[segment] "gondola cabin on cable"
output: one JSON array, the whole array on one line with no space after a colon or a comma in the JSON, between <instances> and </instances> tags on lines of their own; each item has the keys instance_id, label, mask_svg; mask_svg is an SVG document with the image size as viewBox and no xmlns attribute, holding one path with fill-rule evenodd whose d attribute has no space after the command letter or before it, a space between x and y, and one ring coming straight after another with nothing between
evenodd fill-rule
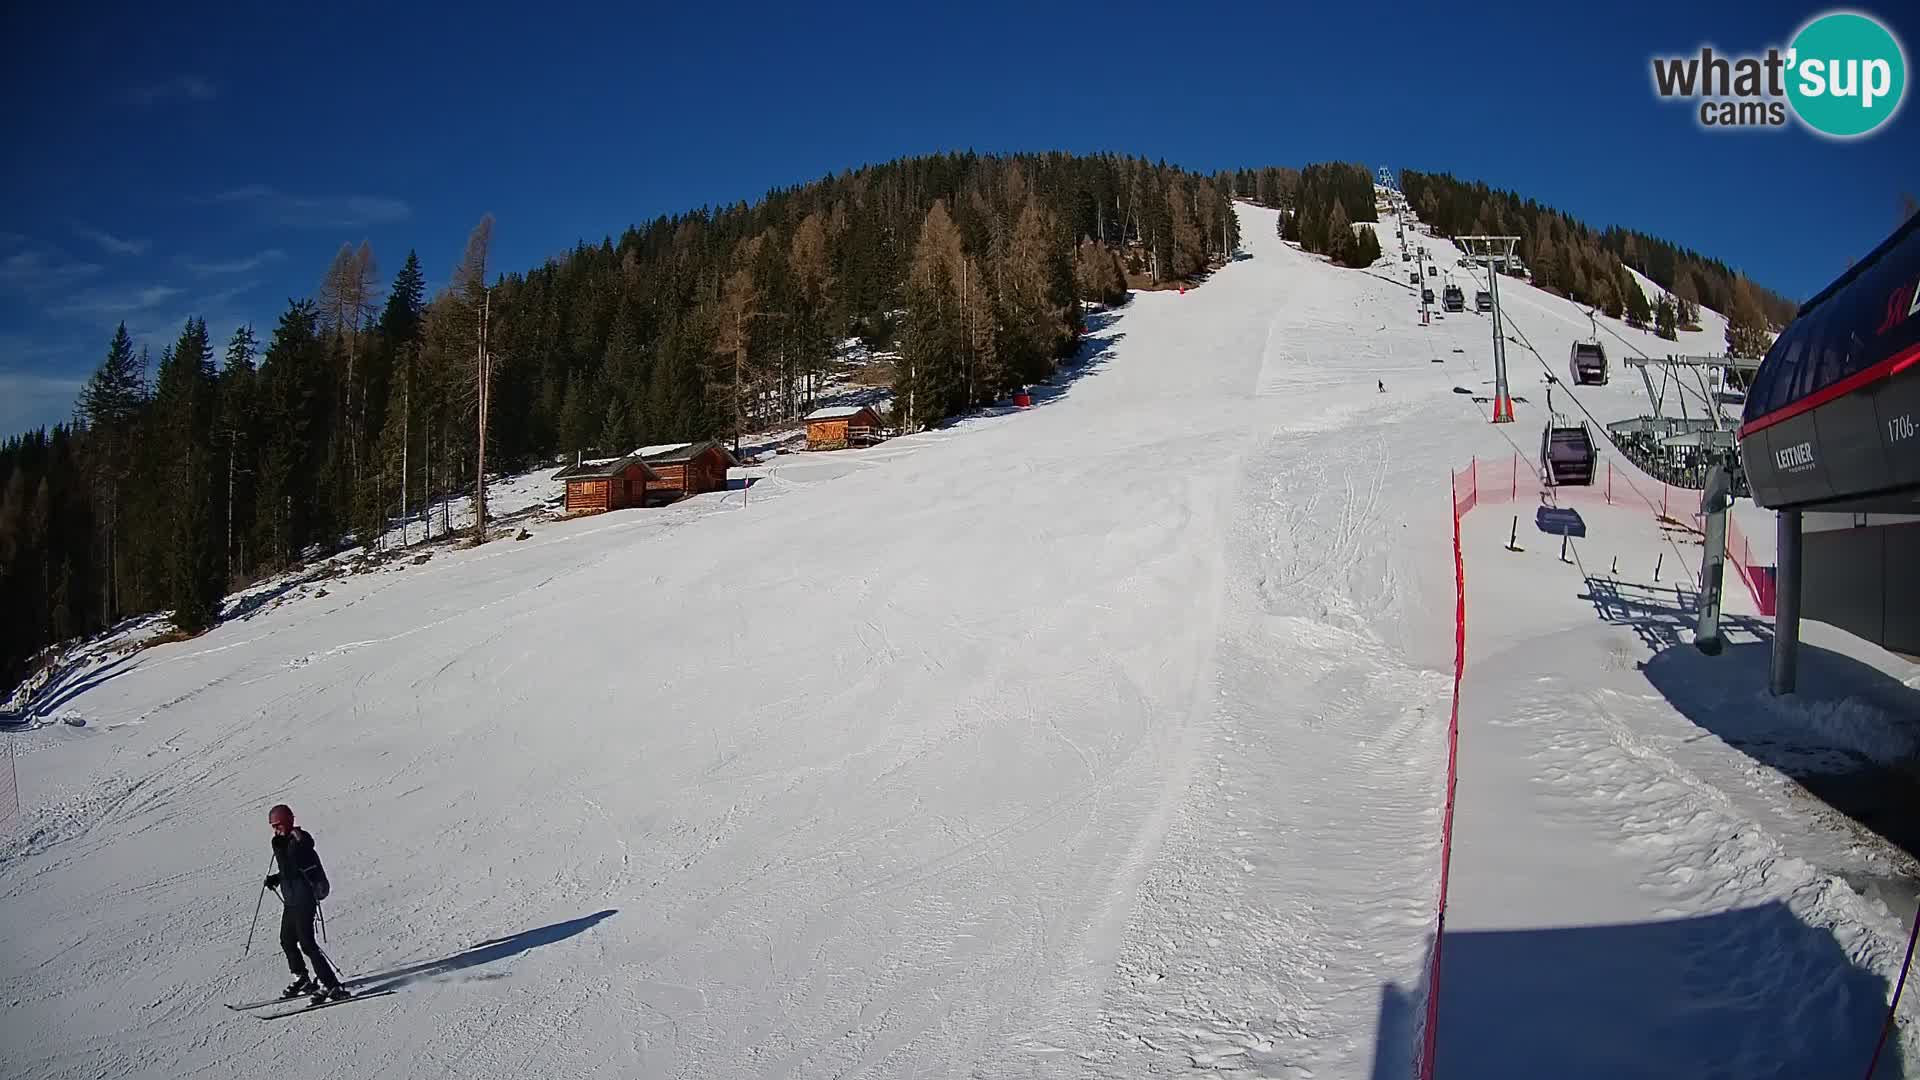
<instances>
[{"instance_id":1,"label":"gondola cabin on cable","mask_svg":"<svg viewBox=\"0 0 1920 1080\"><path fill-rule=\"evenodd\" d=\"M1596 471L1597 449L1590 430L1584 422L1577 423L1562 414L1554 413L1543 431L1540 458L1542 476L1549 486L1591 486Z\"/></svg>"},{"instance_id":2,"label":"gondola cabin on cable","mask_svg":"<svg viewBox=\"0 0 1920 1080\"><path fill-rule=\"evenodd\" d=\"M1608 381L1608 359L1603 346L1597 339L1575 341L1570 348L1569 359L1569 373L1572 382L1577 385L1605 385Z\"/></svg>"},{"instance_id":3,"label":"gondola cabin on cable","mask_svg":"<svg viewBox=\"0 0 1920 1080\"><path fill-rule=\"evenodd\" d=\"M1486 290L1476 290L1475 303L1476 311L1482 313L1491 312L1493 305L1491 293Z\"/></svg>"},{"instance_id":4,"label":"gondola cabin on cable","mask_svg":"<svg viewBox=\"0 0 1920 1080\"><path fill-rule=\"evenodd\" d=\"M1443 291L1443 309L1448 312L1464 312L1465 303L1463 290L1458 285L1448 284Z\"/></svg>"},{"instance_id":5,"label":"gondola cabin on cable","mask_svg":"<svg viewBox=\"0 0 1920 1080\"><path fill-rule=\"evenodd\" d=\"M741 465L734 455L718 443L711 440L691 443L665 444L640 448L634 455L644 461L658 476L657 482L650 484L648 494L649 502L668 502L709 491L725 490L728 483L728 468Z\"/></svg>"},{"instance_id":6,"label":"gondola cabin on cable","mask_svg":"<svg viewBox=\"0 0 1920 1080\"><path fill-rule=\"evenodd\" d=\"M1867 256L1805 304L1768 350L1747 392L1739 432L1739 452L1755 503L1780 511L1779 633L1794 641L1799 614L1826 622L1894 651L1920 656L1920 215L1910 218Z\"/></svg>"},{"instance_id":7,"label":"gondola cabin on cable","mask_svg":"<svg viewBox=\"0 0 1920 1080\"><path fill-rule=\"evenodd\" d=\"M553 475L565 484L564 510L567 514L590 513L644 506L649 496L648 485L662 478L636 455L621 457L581 460Z\"/></svg>"}]
</instances>

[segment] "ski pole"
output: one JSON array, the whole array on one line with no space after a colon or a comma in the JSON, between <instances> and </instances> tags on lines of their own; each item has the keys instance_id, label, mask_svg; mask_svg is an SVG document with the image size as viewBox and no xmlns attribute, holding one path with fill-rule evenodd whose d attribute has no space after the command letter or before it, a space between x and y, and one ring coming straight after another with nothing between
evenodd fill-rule
<instances>
[{"instance_id":1,"label":"ski pole","mask_svg":"<svg viewBox=\"0 0 1920 1080\"><path fill-rule=\"evenodd\" d=\"M264 899L264 894L266 887L263 882L260 890L256 895L256 906L250 926L249 933L246 945L243 949L243 956L250 954L250 945L257 927L257 918ZM273 856L270 852L268 867L269 871L273 864Z\"/></svg>"}]
</instances>

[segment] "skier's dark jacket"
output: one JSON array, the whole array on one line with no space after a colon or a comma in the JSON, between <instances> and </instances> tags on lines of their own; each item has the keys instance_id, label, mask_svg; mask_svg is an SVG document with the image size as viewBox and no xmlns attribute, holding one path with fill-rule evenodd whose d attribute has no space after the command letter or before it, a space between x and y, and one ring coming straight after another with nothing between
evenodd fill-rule
<instances>
[{"instance_id":1,"label":"skier's dark jacket","mask_svg":"<svg viewBox=\"0 0 1920 1080\"><path fill-rule=\"evenodd\" d=\"M295 827L286 836L276 835L271 840L278 871L274 876L284 902L290 906L313 907L328 896L330 887L310 833Z\"/></svg>"}]
</instances>

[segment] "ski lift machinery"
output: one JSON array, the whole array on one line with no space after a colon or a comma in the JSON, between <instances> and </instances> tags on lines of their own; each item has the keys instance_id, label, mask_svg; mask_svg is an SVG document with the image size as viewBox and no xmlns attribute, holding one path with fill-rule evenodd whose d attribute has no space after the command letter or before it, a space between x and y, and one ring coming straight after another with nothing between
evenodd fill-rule
<instances>
[{"instance_id":1,"label":"ski lift machinery","mask_svg":"<svg viewBox=\"0 0 1920 1080\"><path fill-rule=\"evenodd\" d=\"M1609 377L1608 360L1605 350L1597 335L1597 319L1590 309L1589 314L1591 332L1589 338L1576 341L1570 346L1569 361L1569 376L1575 385L1606 385Z\"/></svg>"}]
</instances>

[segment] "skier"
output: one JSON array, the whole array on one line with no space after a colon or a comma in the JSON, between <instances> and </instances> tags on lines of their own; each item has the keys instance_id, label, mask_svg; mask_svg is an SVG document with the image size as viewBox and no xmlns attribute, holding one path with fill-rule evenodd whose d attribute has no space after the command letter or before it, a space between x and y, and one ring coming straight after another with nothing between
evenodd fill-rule
<instances>
[{"instance_id":1,"label":"skier","mask_svg":"<svg viewBox=\"0 0 1920 1080\"><path fill-rule=\"evenodd\" d=\"M271 808L268 819L274 833L271 843L278 871L265 878L265 889L278 889L283 903L281 943L295 981L284 990L288 998L310 993L314 1004L350 997L313 936L319 904L331 890L310 834L296 827L290 806L278 804ZM318 983L310 978L302 955L303 950L318 977Z\"/></svg>"},{"instance_id":2,"label":"skier","mask_svg":"<svg viewBox=\"0 0 1920 1080\"><path fill-rule=\"evenodd\" d=\"M1384 393L1384 380L1377 380L1379 392Z\"/></svg>"}]
</instances>

